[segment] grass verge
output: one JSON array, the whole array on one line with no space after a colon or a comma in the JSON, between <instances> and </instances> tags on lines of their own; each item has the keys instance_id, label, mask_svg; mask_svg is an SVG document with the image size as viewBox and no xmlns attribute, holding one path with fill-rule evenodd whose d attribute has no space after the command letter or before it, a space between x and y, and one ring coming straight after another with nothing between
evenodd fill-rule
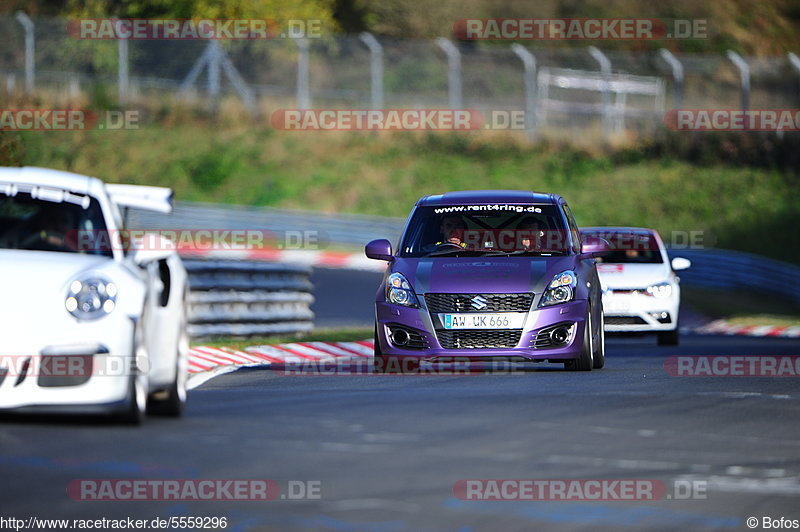
<instances>
[{"instance_id":1,"label":"grass verge","mask_svg":"<svg viewBox=\"0 0 800 532\"><path fill-rule=\"evenodd\" d=\"M194 345L200 345L220 348L225 347L241 350L247 347L262 345L272 345L284 343L321 341L322 342L335 342L358 341L372 338L373 332L372 327L357 328L319 328L307 334L297 335L285 335L265 337L239 338L217 337L204 341L194 342Z\"/></svg>"}]
</instances>

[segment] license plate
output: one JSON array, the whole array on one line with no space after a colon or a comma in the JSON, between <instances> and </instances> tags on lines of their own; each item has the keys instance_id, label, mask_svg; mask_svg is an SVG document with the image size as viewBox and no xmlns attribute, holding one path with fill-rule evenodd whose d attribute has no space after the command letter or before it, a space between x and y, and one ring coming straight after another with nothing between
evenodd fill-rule
<instances>
[{"instance_id":1,"label":"license plate","mask_svg":"<svg viewBox=\"0 0 800 532\"><path fill-rule=\"evenodd\" d=\"M461 314L441 314L440 317L445 329L518 329L523 327L527 313L497 313L485 314L463 313Z\"/></svg>"}]
</instances>

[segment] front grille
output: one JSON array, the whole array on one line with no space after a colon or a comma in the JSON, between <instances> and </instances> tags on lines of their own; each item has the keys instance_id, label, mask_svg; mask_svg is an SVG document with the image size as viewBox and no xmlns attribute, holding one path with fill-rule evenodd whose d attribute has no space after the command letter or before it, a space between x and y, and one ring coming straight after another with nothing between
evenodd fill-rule
<instances>
[{"instance_id":1,"label":"front grille","mask_svg":"<svg viewBox=\"0 0 800 532\"><path fill-rule=\"evenodd\" d=\"M612 289L607 292L613 295L648 295L645 289Z\"/></svg>"},{"instance_id":2,"label":"front grille","mask_svg":"<svg viewBox=\"0 0 800 532\"><path fill-rule=\"evenodd\" d=\"M540 330L531 340L531 347L538 349L543 349L555 347L564 347L568 342L555 346L551 336L553 330L559 327L571 327L575 324L571 322L565 322L550 326Z\"/></svg>"},{"instance_id":3,"label":"front grille","mask_svg":"<svg viewBox=\"0 0 800 532\"><path fill-rule=\"evenodd\" d=\"M484 313L493 312L526 312L530 310L534 295L533 293L491 294L463 294L427 293L424 297L430 313L448 313L457 312L461 313L478 312Z\"/></svg>"},{"instance_id":4,"label":"front grille","mask_svg":"<svg viewBox=\"0 0 800 532\"><path fill-rule=\"evenodd\" d=\"M636 316L606 316L604 319L606 325L641 325L648 323L640 317Z\"/></svg>"},{"instance_id":5,"label":"front grille","mask_svg":"<svg viewBox=\"0 0 800 532\"><path fill-rule=\"evenodd\" d=\"M501 348L515 348L519 342L522 331L521 329L508 329L506 330L437 330L436 334L440 344L445 349L478 349Z\"/></svg>"}]
</instances>

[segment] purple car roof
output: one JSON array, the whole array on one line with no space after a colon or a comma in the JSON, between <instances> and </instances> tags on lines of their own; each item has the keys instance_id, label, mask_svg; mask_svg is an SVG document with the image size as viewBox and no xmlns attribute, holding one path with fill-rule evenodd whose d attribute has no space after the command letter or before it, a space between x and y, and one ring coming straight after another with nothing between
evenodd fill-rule
<instances>
[{"instance_id":1,"label":"purple car roof","mask_svg":"<svg viewBox=\"0 0 800 532\"><path fill-rule=\"evenodd\" d=\"M534 203L557 204L562 198L555 194L533 192L529 191L509 190L475 190L471 191L456 191L443 194L425 196L416 203L420 206L461 205L492 203Z\"/></svg>"}]
</instances>

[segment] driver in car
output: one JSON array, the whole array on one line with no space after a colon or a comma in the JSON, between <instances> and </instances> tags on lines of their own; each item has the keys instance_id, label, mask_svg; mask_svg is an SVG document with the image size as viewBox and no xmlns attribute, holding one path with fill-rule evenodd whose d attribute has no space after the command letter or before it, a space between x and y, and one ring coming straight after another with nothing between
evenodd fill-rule
<instances>
[{"instance_id":1,"label":"driver in car","mask_svg":"<svg viewBox=\"0 0 800 532\"><path fill-rule=\"evenodd\" d=\"M541 237L545 235L541 230L538 218L532 217L527 217L520 221L516 228L520 248L523 250L528 251L541 248Z\"/></svg>"},{"instance_id":2,"label":"driver in car","mask_svg":"<svg viewBox=\"0 0 800 532\"><path fill-rule=\"evenodd\" d=\"M453 244L465 248L466 244L464 241L464 232L466 231L467 227L466 223L460 215L447 215L442 218L442 222L440 226L441 239L434 244L438 246L445 244Z\"/></svg>"}]
</instances>

